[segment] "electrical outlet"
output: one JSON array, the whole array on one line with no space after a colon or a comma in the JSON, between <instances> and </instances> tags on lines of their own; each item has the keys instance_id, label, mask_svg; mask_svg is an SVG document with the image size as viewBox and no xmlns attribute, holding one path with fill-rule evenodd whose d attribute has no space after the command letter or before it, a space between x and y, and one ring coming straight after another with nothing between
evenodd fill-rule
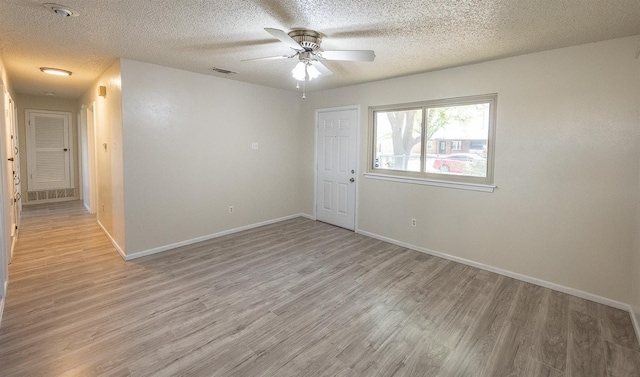
<instances>
[{"instance_id":1,"label":"electrical outlet","mask_svg":"<svg viewBox=\"0 0 640 377\"><path fill-rule=\"evenodd\" d=\"M251 146L251 149L256 150L257 150L259 145L258 144L257 142L253 142Z\"/></svg>"},{"instance_id":2,"label":"electrical outlet","mask_svg":"<svg viewBox=\"0 0 640 377\"><path fill-rule=\"evenodd\" d=\"M234 212L234 208L233 206L229 206L229 214L233 214Z\"/></svg>"},{"instance_id":3,"label":"electrical outlet","mask_svg":"<svg viewBox=\"0 0 640 377\"><path fill-rule=\"evenodd\" d=\"M417 220L414 218L412 218L411 221L411 225L412 227L416 227L417 223Z\"/></svg>"}]
</instances>

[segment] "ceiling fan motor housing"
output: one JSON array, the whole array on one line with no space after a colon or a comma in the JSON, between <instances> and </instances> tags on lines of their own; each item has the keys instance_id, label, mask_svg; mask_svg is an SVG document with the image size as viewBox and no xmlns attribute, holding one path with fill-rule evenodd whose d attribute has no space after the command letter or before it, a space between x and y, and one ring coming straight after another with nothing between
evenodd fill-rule
<instances>
[{"instance_id":1,"label":"ceiling fan motor housing","mask_svg":"<svg viewBox=\"0 0 640 377\"><path fill-rule=\"evenodd\" d=\"M322 40L322 34L315 31L303 29L296 29L289 32L288 35L307 51L317 51L320 47Z\"/></svg>"}]
</instances>

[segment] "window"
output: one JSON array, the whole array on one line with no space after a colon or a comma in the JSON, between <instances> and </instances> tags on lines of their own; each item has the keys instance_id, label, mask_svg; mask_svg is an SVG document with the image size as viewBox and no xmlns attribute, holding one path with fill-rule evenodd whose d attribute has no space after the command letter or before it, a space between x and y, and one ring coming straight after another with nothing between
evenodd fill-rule
<instances>
[{"instance_id":1,"label":"window","mask_svg":"<svg viewBox=\"0 0 640 377\"><path fill-rule=\"evenodd\" d=\"M405 110L381 112L377 114L378 118L376 130L376 151L374 163L375 168L390 170L410 171L421 172L421 149L419 144L414 141L422 139L422 109L410 109Z\"/></svg>"},{"instance_id":2,"label":"window","mask_svg":"<svg viewBox=\"0 0 640 377\"><path fill-rule=\"evenodd\" d=\"M497 95L485 95L400 105L396 105L370 108L370 120L372 124L371 155L372 161L369 166L369 173L389 175L424 180L432 180L482 184L493 184L493 152L495 129Z\"/></svg>"}]
</instances>

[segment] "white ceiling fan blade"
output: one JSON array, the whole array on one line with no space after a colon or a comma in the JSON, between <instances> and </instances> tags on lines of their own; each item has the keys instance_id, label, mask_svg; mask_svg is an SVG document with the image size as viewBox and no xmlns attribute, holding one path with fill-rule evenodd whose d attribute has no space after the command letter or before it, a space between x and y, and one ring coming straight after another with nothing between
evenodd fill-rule
<instances>
[{"instance_id":1,"label":"white ceiling fan blade","mask_svg":"<svg viewBox=\"0 0 640 377\"><path fill-rule=\"evenodd\" d=\"M270 28L265 28L264 30L271 34L274 37L280 40L280 41L296 51L304 51L304 48L302 47L293 39L286 33L282 30Z\"/></svg>"},{"instance_id":2,"label":"white ceiling fan blade","mask_svg":"<svg viewBox=\"0 0 640 377\"><path fill-rule=\"evenodd\" d=\"M309 63L312 65L321 73L321 75L327 76L333 74L333 72L328 69L325 65L320 62L316 60L313 60Z\"/></svg>"},{"instance_id":3,"label":"white ceiling fan blade","mask_svg":"<svg viewBox=\"0 0 640 377\"><path fill-rule=\"evenodd\" d=\"M375 55L374 51L370 50L337 50L335 51L324 51L319 54L323 58L329 60L355 61L372 61L375 59Z\"/></svg>"},{"instance_id":4,"label":"white ceiling fan blade","mask_svg":"<svg viewBox=\"0 0 640 377\"><path fill-rule=\"evenodd\" d=\"M294 56L289 56L284 55L280 56L264 57L257 58L245 59L244 59L240 61L245 61L264 60L272 60L287 59L292 57Z\"/></svg>"}]
</instances>

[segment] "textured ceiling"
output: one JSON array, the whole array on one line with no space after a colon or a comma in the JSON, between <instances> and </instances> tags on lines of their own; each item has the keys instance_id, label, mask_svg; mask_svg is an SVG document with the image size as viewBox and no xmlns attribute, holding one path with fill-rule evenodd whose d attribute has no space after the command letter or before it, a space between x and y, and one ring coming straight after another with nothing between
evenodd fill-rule
<instances>
[{"instance_id":1,"label":"textured ceiling","mask_svg":"<svg viewBox=\"0 0 640 377\"><path fill-rule=\"evenodd\" d=\"M374 49L377 56L374 62L325 62L335 75L321 77L308 84L307 90L326 89L550 49L640 34L640 0L630 0L305 0L248 1L244 0L54 0L80 13L79 17L60 17L42 5L48 1L25 0L0 0L0 53L14 88L18 93L40 95L50 91L64 97L78 97L119 57L158 64L190 71L275 87L294 90L295 82L290 76L295 60L247 61L242 59L288 54L291 50L264 31L265 27L282 29L309 28L326 34L322 46L326 50L355 49ZM44 75L38 70L43 65L73 70L72 77L63 78ZM230 76L211 72L212 66L239 72Z\"/></svg>"}]
</instances>

